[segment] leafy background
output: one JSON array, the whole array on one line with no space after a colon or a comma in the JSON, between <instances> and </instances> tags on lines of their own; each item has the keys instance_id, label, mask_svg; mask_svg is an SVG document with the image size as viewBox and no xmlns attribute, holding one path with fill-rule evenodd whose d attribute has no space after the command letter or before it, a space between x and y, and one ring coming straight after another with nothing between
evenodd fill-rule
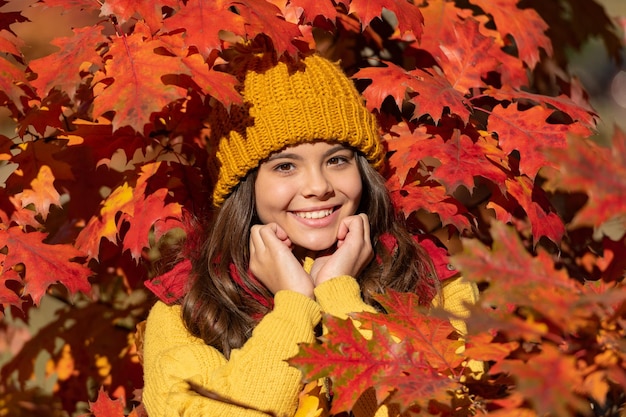
<instances>
[{"instance_id":1,"label":"leafy background","mask_svg":"<svg viewBox=\"0 0 626 417\"><path fill-rule=\"evenodd\" d=\"M379 398L423 414L462 415L617 415L625 386L624 219L626 208L624 113L624 20L608 16L626 16L619 1L608 15L591 0L527 1L433 1L417 10L403 1L292 1L178 2L4 1L0 6L2 130L0 138L0 263L0 298L5 312L0 330L0 411L9 415L77 415L93 411L97 416L140 414L141 367L137 328L154 300L145 287L168 266L161 261L179 235L184 211L202 211L211 181L204 173L207 126L202 122L213 105L237 103L232 77L220 70L222 61L243 58L272 41L279 53L297 54L297 48L315 47L341 61L363 90L370 108L380 116L390 154L388 182L396 203L414 228L452 254L450 262L482 287L482 302L472 313L467 351L458 356L447 318L426 314L401 295L379 300L390 313L383 317L359 317L378 342L371 345L345 323L328 320L330 334L320 345L305 347L293 362L310 381L325 375L337 383L335 410L349 409L364 386L373 385ZM356 353L364 368L359 379L351 367L341 366L347 355L328 358L327 347ZM473 380L464 364L465 357L490 363L489 372ZM201 26L195 5L222 7ZM396 24L388 12L381 21L382 8L399 12ZM242 49L231 42L244 37L251 41Z\"/></svg>"}]
</instances>

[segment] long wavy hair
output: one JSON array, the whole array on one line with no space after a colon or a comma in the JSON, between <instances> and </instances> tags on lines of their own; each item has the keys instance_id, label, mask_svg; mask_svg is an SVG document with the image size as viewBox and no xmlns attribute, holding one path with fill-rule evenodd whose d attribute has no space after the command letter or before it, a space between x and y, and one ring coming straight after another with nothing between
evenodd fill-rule
<instances>
[{"instance_id":1,"label":"long wavy hair","mask_svg":"<svg viewBox=\"0 0 626 417\"><path fill-rule=\"evenodd\" d=\"M232 349L240 348L249 338L259 319L272 308L258 301L259 297L270 300L273 296L267 289L248 276L249 254L249 240L251 226L259 222L254 213L254 185L257 170L252 170L240 183L223 204L207 229L198 255L191 259L193 267L191 285L182 301L183 320L190 333L202 339L209 345L219 350L228 358ZM373 295L384 293L387 288L403 292L414 292L419 295L421 304L427 305L438 292L438 280L429 257L408 231L394 209L383 178L367 161L361 154L357 153L357 161L363 184L363 191L358 213L367 213L371 226L371 237L375 254L374 258L357 278L364 301L376 307ZM243 282L257 297L252 297L233 279L231 270L233 266ZM394 237L396 245L392 250L382 241L381 236Z\"/></svg>"}]
</instances>

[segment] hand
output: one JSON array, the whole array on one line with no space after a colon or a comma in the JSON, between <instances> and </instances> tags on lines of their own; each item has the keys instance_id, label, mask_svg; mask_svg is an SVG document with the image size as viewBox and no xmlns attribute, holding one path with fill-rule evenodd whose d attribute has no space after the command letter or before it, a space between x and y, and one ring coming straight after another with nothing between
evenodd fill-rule
<instances>
[{"instance_id":1,"label":"hand","mask_svg":"<svg viewBox=\"0 0 626 417\"><path fill-rule=\"evenodd\" d=\"M337 249L331 254L318 257L315 261L311 270L311 275L316 286L334 277L344 275L348 275L356 278L362 270L371 260L374 255L370 237L370 227L369 220L366 214L360 214L346 217L339 226L337 238Z\"/></svg>"},{"instance_id":2,"label":"hand","mask_svg":"<svg viewBox=\"0 0 626 417\"><path fill-rule=\"evenodd\" d=\"M270 223L265 225L256 225L252 226L250 234L250 269L254 276L258 279L274 294L281 290L290 290L298 292L313 299L313 282L311 276L305 272L302 266L293 254L291 248L292 244L285 231L275 223Z\"/></svg>"}]
</instances>

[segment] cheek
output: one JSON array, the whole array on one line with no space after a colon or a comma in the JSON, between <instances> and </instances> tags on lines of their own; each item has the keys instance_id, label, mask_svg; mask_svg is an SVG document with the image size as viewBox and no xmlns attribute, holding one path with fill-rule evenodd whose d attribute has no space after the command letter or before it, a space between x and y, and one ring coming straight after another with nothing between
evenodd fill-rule
<instances>
[{"instance_id":1,"label":"cheek","mask_svg":"<svg viewBox=\"0 0 626 417\"><path fill-rule=\"evenodd\" d=\"M284 212L287 208L291 199L292 191L286 186L278 182L274 182L270 185L262 181L255 184L255 206L256 214L261 222L264 224L271 222L276 221L278 214Z\"/></svg>"}]
</instances>

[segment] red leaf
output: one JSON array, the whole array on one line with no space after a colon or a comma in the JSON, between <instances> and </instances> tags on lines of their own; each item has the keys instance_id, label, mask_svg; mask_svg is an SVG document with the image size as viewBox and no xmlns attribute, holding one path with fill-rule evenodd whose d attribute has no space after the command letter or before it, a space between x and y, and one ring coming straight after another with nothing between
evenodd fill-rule
<instances>
[{"instance_id":1,"label":"red leaf","mask_svg":"<svg viewBox=\"0 0 626 417\"><path fill-rule=\"evenodd\" d=\"M436 213L440 218L443 226L452 225L456 227L459 231L470 229L470 223L465 214L467 211L458 201L450 197L443 186L438 186L422 185L415 183L407 184L401 187L397 182L397 178L391 177L387 182L394 204L407 216L416 211L423 209L431 213Z\"/></svg>"},{"instance_id":2,"label":"red leaf","mask_svg":"<svg viewBox=\"0 0 626 417\"><path fill-rule=\"evenodd\" d=\"M31 189L27 189L22 192L15 195L15 199L20 202L22 209L31 204L34 206L35 212L41 215L44 220L47 218L51 205L61 206L60 196L53 185L55 178L49 166L42 165L38 176L31 183Z\"/></svg>"},{"instance_id":3,"label":"red leaf","mask_svg":"<svg viewBox=\"0 0 626 417\"><path fill-rule=\"evenodd\" d=\"M288 7L292 7L304 14L304 23L310 23L314 21L316 17L321 16L334 22L337 16L337 11L331 0L290 0Z\"/></svg>"},{"instance_id":4,"label":"red leaf","mask_svg":"<svg viewBox=\"0 0 626 417\"><path fill-rule=\"evenodd\" d=\"M263 34L267 35L272 41L272 43L279 57L284 53L295 54L298 50L292 41L302 36L302 35L297 25L287 21L282 16L280 9L273 4L265 0L235 0L234 2L245 22L245 34L248 39L253 39L256 35Z\"/></svg>"},{"instance_id":5,"label":"red leaf","mask_svg":"<svg viewBox=\"0 0 626 417\"><path fill-rule=\"evenodd\" d=\"M72 99L78 87L83 81L79 69L87 63L102 67L102 59L96 52L98 45L108 40L102 33L103 27L97 26L74 29L74 36L70 37L56 38L50 43L58 47L59 51L41 58L33 60L29 64L30 68L38 75L31 83L43 98L52 89L57 87Z\"/></svg>"},{"instance_id":6,"label":"red leaf","mask_svg":"<svg viewBox=\"0 0 626 417\"><path fill-rule=\"evenodd\" d=\"M124 417L124 405L121 399L112 400L104 390L101 386L98 393L98 396L95 402L89 402L89 406L91 411L95 417Z\"/></svg>"},{"instance_id":7,"label":"red leaf","mask_svg":"<svg viewBox=\"0 0 626 417\"><path fill-rule=\"evenodd\" d=\"M555 212L546 212L537 202L533 200L534 186L531 180L527 177L515 177L515 179L506 179L506 188L509 194L513 197L514 201L522 207L528 216L531 223L532 234L535 242L538 242L540 238L544 236L556 243L559 243L565 233L565 226L562 219Z\"/></svg>"},{"instance_id":8,"label":"red leaf","mask_svg":"<svg viewBox=\"0 0 626 417\"><path fill-rule=\"evenodd\" d=\"M572 411L587 413L590 404L582 397L575 393L582 387L582 376L576 366L576 358L564 354L550 344L543 344L541 352L525 362L519 361L507 361L501 364L500 370L514 374L517 384L516 389L533 405L538 415L544 415L565 416L572 415Z\"/></svg>"},{"instance_id":9,"label":"red leaf","mask_svg":"<svg viewBox=\"0 0 626 417\"><path fill-rule=\"evenodd\" d=\"M433 119L435 123L439 122L441 115L446 107L450 109L450 112L460 117L466 124L469 120L470 112L465 103L465 99L463 93L451 85L447 78L433 70L433 74L422 70L418 69L410 72L414 77L409 85L412 91L417 92L409 101L415 105L414 116L420 117L424 114L429 114Z\"/></svg>"},{"instance_id":10,"label":"red leaf","mask_svg":"<svg viewBox=\"0 0 626 417\"><path fill-rule=\"evenodd\" d=\"M46 234L39 232L24 233L19 227L13 227L6 230L0 230L0 247L8 246L8 251L2 268L6 270L20 264L24 264L25 272L23 296L30 295L34 303L38 304L50 285L60 282L72 293L78 292L89 293L90 289L88 278L92 273L90 269L70 260L85 255L73 247L65 244L51 245L43 243Z\"/></svg>"},{"instance_id":11,"label":"red leaf","mask_svg":"<svg viewBox=\"0 0 626 417\"><path fill-rule=\"evenodd\" d=\"M112 123L114 132L124 126L130 126L136 131L142 133L144 125L148 123L151 115L171 103L186 96L186 90L173 85L165 85L162 80L162 76L169 74L185 74L189 75L189 71L180 58L154 53L159 48L166 48L166 44L157 39L151 39L146 26L138 23L133 34L116 37L110 47L110 58L105 65L105 72L111 77L115 76L113 83L100 92L94 100L94 119L111 110L116 113ZM93 82L110 79L102 75Z\"/></svg>"},{"instance_id":12,"label":"red leaf","mask_svg":"<svg viewBox=\"0 0 626 417\"><path fill-rule=\"evenodd\" d=\"M160 28L163 21L163 7L167 7L175 9L179 6L179 2L175 0L146 1L142 0L108 0L101 6L101 16L106 16L113 15L120 24L137 17L137 15L141 16L145 21L153 34Z\"/></svg>"},{"instance_id":13,"label":"red leaf","mask_svg":"<svg viewBox=\"0 0 626 417\"><path fill-rule=\"evenodd\" d=\"M238 14L233 12L229 9L236 2L227 0L199 0L185 3L172 17L164 20L163 30L168 31L185 30L184 44L188 47L195 46L203 57L208 57L212 50L221 50L222 42L219 35L221 31L230 32L240 36L244 35L244 19Z\"/></svg>"},{"instance_id":14,"label":"red leaf","mask_svg":"<svg viewBox=\"0 0 626 417\"><path fill-rule=\"evenodd\" d=\"M388 160L389 166L394 170L394 174L400 186L404 185L408 172L415 167L419 160L416 160L412 154L412 149L415 144L420 141L425 141L433 136L427 132L426 127L419 127L412 131L404 121L392 127L391 132L384 137L389 151L393 151Z\"/></svg>"},{"instance_id":15,"label":"red leaf","mask_svg":"<svg viewBox=\"0 0 626 417\"><path fill-rule=\"evenodd\" d=\"M538 105L524 111L520 111L516 102L505 108L499 105L494 108L488 122L488 130L497 133L500 147L508 153L518 150L521 156L520 165L520 173L528 175L533 181L540 168L548 166L556 166L547 159L541 150L545 148L565 148L568 133L588 133L587 129L575 123L569 125L548 123L547 119L554 112Z\"/></svg>"},{"instance_id":16,"label":"red leaf","mask_svg":"<svg viewBox=\"0 0 626 417\"><path fill-rule=\"evenodd\" d=\"M520 58L527 64L530 69L534 68L540 59L540 48L542 48L549 57L553 55L552 43L545 33L549 28L546 23L535 10L531 8L521 9L517 7L519 0L470 0L470 2L480 6L487 14L491 15L495 23L497 30L501 33L503 38L510 34L514 39L516 47Z\"/></svg>"},{"instance_id":17,"label":"red leaf","mask_svg":"<svg viewBox=\"0 0 626 417\"><path fill-rule=\"evenodd\" d=\"M213 70L206 64L199 54L194 54L182 59L184 63L190 69L192 79L200 88L204 94L212 96L228 108L233 104L238 104L242 102L242 98L235 88L237 80L233 75Z\"/></svg>"},{"instance_id":18,"label":"red leaf","mask_svg":"<svg viewBox=\"0 0 626 417\"><path fill-rule=\"evenodd\" d=\"M378 17L380 17L384 8L394 13L398 21L398 28L400 36L408 40L420 39L422 34L424 20L419 8L406 0L352 0L350 3L349 14L355 13L362 22L363 29L370 25L371 21ZM409 34L408 38L405 36Z\"/></svg>"},{"instance_id":19,"label":"red leaf","mask_svg":"<svg viewBox=\"0 0 626 417\"><path fill-rule=\"evenodd\" d=\"M574 318L571 314L572 307L582 294L582 286L568 276L566 270L557 270L550 255L540 249L534 258L525 248L512 228L495 221L490 224L493 241L491 250L475 240L463 240L463 253L451 256L452 262L466 279L477 282L488 282L489 286L481 295L481 302L506 310L510 304L532 308L543 316L549 317L564 328L574 324Z\"/></svg>"},{"instance_id":20,"label":"red leaf","mask_svg":"<svg viewBox=\"0 0 626 417\"><path fill-rule=\"evenodd\" d=\"M403 371L424 368L424 363L414 361L419 357L413 354L411 346L402 342L395 343L383 327L373 326L373 337L367 341L350 320L343 320L330 316L325 316L325 323L329 334L321 338L323 344L301 345L299 354L289 360L290 364L299 368L303 373L305 380L309 381L329 376L333 379L334 396L331 412L336 413L351 410L360 395L367 389L376 385L377 400L381 403L395 386L394 377L401 378Z\"/></svg>"},{"instance_id":21,"label":"red leaf","mask_svg":"<svg viewBox=\"0 0 626 417\"><path fill-rule=\"evenodd\" d=\"M626 215L626 134L620 130L616 128L610 147L602 147L591 141L576 137L571 137L568 141L568 146L564 149L555 148L547 149L545 153L552 164L559 168L559 172L547 173L550 177L547 187L559 189L570 192L582 191L588 195L589 199L581 210L575 216L571 223L573 228L584 225L599 226L611 219Z\"/></svg>"},{"instance_id":22,"label":"red leaf","mask_svg":"<svg viewBox=\"0 0 626 417\"><path fill-rule=\"evenodd\" d=\"M366 329L371 329L378 326L387 328L390 334L411 345L413 350L419 354L420 358L432 368L441 371L451 371L461 364L463 358L457 352L458 348L462 346L464 342L448 337L456 331L447 318L439 318L429 315L419 303L419 297L412 293L401 293L389 290L385 295L377 296L376 299L382 306L387 314L359 313L353 316L362 323L361 328Z\"/></svg>"}]
</instances>

